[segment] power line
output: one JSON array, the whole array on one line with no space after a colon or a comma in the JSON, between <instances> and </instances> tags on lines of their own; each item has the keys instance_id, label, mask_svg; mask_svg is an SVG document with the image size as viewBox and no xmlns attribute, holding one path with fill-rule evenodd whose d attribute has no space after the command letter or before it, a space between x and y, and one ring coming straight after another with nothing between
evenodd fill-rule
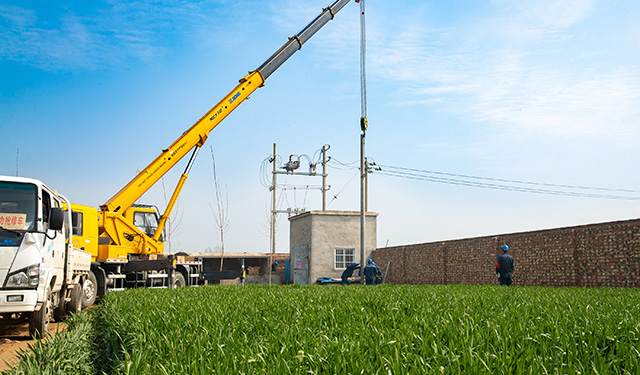
<instances>
[{"instance_id":1,"label":"power line","mask_svg":"<svg viewBox=\"0 0 640 375\"><path fill-rule=\"evenodd\" d=\"M595 187L528 181L477 176L411 168L369 163L373 166L380 167L382 170L376 170L376 174L392 177L423 181L470 187L517 192L563 196L603 199L626 200L640 200L640 197L621 194L606 194L590 193L586 191L616 192L621 193L640 193L640 190L615 188ZM359 169L352 163L343 163L333 159L332 167L340 170ZM585 191L572 191L566 189L581 190Z\"/></svg>"},{"instance_id":2,"label":"power line","mask_svg":"<svg viewBox=\"0 0 640 375\"><path fill-rule=\"evenodd\" d=\"M591 187L572 185L557 184L536 182L517 180L486 177L482 177L470 175L457 174L442 172L401 167L377 164L380 167L395 170L408 171L422 173L464 178L482 180L501 182L520 184L541 186L563 188L589 190L611 191L631 193L640 193L640 190L621 189L615 188Z\"/></svg>"},{"instance_id":3,"label":"power line","mask_svg":"<svg viewBox=\"0 0 640 375\"><path fill-rule=\"evenodd\" d=\"M328 161L328 166L335 169L340 170L348 170L359 169L358 165L361 161L356 161L348 163L344 163L340 161L333 157Z\"/></svg>"},{"instance_id":4,"label":"power line","mask_svg":"<svg viewBox=\"0 0 640 375\"><path fill-rule=\"evenodd\" d=\"M586 193L569 191L547 189L508 185L492 183L478 182L449 178L428 176L416 173L397 171L388 171L384 170L378 171L377 174L400 178L440 183L463 186L489 189L521 192L552 195L591 198L607 199L626 200L640 200L640 197L618 195ZM548 184L552 186L563 186L559 185ZM586 189L592 189L594 188L580 187Z\"/></svg>"}]
</instances>

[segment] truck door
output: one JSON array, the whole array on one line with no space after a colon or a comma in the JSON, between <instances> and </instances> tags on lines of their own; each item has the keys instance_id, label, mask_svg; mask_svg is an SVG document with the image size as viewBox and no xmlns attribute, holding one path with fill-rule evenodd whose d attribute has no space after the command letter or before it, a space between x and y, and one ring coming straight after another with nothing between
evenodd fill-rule
<instances>
[{"instance_id":1,"label":"truck door","mask_svg":"<svg viewBox=\"0 0 640 375\"><path fill-rule=\"evenodd\" d=\"M41 209L42 227L47 236L44 236L44 245L42 251L43 266L50 269L56 276L56 281L52 290L54 292L60 289L64 279L63 275L65 262L65 235L63 230L55 231L49 229L49 222L51 209L55 207L59 208L62 206L60 201L50 192L43 188L42 193Z\"/></svg>"}]
</instances>

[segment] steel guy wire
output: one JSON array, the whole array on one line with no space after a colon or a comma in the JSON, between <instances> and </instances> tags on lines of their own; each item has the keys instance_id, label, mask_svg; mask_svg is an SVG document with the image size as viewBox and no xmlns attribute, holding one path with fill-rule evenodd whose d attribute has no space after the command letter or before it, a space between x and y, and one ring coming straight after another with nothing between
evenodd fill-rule
<instances>
[{"instance_id":1,"label":"steel guy wire","mask_svg":"<svg viewBox=\"0 0 640 375\"><path fill-rule=\"evenodd\" d=\"M355 177L359 175L359 171L356 171L356 172L351 178L343 187L332 199L327 205L329 205L338 198L338 197L346 188L353 180Z\"/></svg>"}]
</instances>

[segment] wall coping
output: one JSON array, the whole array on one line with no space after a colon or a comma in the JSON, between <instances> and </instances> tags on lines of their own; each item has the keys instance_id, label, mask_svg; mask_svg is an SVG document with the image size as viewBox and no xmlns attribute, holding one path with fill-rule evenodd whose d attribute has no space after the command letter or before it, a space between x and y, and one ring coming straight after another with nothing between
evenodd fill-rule
<instances>
[{"instance_id":1,"label":"wall coping","mask_svg":"<svg viewBox=\"0 0 640 375\"><path fill-rule=\"evenodd\" d=\"M297 220L303 218L314 215L321 216L360 216L360 211L328 211L316 210L314 211L308 211L288 218L289 221ZM379 214L376 212L366 212L365 215L367 217L377 217Z\"/></svg>"},{"instance_id":2,"label":"wall coping","mask_svg":"<svg viewBox=\"0 0 640 375\"><path fill-rule=\"evenodd\" d=\"M517 236L541 234L558 231L563 231L579 229L594 228L605 226L614 225L640 224L640 218L636 219L631 219L615 221L596 223L573 226L552 228L522 232L516 232L483 236L462 238L455 239L441 240L411 244L400 245L378 248L375 250L393 249L439 243L447 243L463 241L478 240L496 239L500 237L512 237Z\"/></svg>"}]
</instances>

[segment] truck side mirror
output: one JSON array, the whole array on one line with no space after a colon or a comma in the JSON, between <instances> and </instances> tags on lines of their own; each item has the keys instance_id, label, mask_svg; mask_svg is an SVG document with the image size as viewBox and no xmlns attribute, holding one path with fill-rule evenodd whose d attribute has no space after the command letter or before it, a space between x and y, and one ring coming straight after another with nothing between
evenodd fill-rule
<instances>
[{"instance_id":1,"label":"truck side mirror","mask_svg":"<svg viewBox=\"0 0 640 375\"><path fill-rule=\"evenodd\" d=\"M49 229L54 230L60 230L63 228L64 222L64 212L62 208L52 208L51 211L49 221Z\"/></svg>"}]
</instances>

